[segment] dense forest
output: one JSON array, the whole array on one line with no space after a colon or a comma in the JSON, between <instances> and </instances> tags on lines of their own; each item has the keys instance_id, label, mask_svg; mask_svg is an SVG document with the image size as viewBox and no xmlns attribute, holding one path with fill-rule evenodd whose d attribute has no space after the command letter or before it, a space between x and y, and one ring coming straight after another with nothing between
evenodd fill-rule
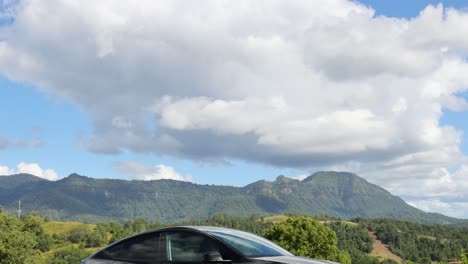
<instances>
[{"instance_id":1,"label":"dense forest","mask_svg":"<svg viewBox=\"0 0 468 264\"><path fill-rule=\"evenodd\" d=\"M405 203L402 199L352 173L340 172L317 172L302 181L282 176L277 177L275 181L258 181L242 187L203 185L171 180L140 181L136 180L131 181L112 179L97 179L74 174L57 181L49 181L27 174L0 177L0 203L6 211L14 213L21 199L23 212L35 210L55 221L70 221L93 222L114 221L123 222L137 218L156 219L165 223L172 223L187 220L203 220L218 214L224 214L248 217L254 214L261 216L275 215L290 212L311 215L322 213L344 219L359 217L376 218L395 218L425 223L460 224L465 221L438 214L426 213Z\"/></svg>"},{"instance_id":2,"label":"dense forest","mask_svg":"<svg viewBox=\"0 0 468 264\"><path fill-rule=\"evenodd\" d=\"M461 252L468 250L468 227L457 227L442 225L426 225L412 222L393 219L371 219L373 220L359 218L354 220L358 225L375 233L378 239L387 244L394 253L405 259L420 263L456 261Z\"/></svg>"},{"instance_id":3,"label":"dense forest","mask_svg":"<svg viewBox=\"0 0 468 264\"><path fill-rule=\"evenodd\" d=\"M202 221L189 221L170 224L163 224L157 221L153 222L140 218L122 223L114 222L103 222L95 224L56 222L52 224L47 217L40 217L37 212L33 212L19 219L15 216L0 213L0 263L17 264L29 263L40 264L44 263L59 264L76 263L107 244L133 234L162 227L178 225L205 225L220 226L238 229L266 236L266 230L271 230L271 227L278 224L273 218L252 216L248 218L243 218L225 215L218 215ZM397 263L393 260L376 258L369 255L373 248L373 241L368 232L374 232L379 240L389 245L391 251L401 257L405 263L446 263L467 260L464 252L468 252L468 229L464 227L437 225L428 225L392 219L370 219L356 218L350 222L321 215L312 218L333 231L339 250L349 256L350 262L364 264ZM65 231L61 229L61 225L70 226Z\"/></svg>"}]
</instances>

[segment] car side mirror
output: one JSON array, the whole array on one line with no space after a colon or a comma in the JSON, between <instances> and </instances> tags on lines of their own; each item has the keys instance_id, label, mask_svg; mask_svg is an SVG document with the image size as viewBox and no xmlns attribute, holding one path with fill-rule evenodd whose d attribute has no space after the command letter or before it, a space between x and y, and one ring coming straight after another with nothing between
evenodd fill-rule
<instances>
[{"instance_id":1,"label":"car side mirror","mask_svg":"<svg viewBox=\"0 0 468 264\"><path fill-rule=\"evenodd\" d=\"M230 263L233 261L229 260L224 260L219 252L210 252L204 255L204 263Z\"/></svg>"}]
</instances>

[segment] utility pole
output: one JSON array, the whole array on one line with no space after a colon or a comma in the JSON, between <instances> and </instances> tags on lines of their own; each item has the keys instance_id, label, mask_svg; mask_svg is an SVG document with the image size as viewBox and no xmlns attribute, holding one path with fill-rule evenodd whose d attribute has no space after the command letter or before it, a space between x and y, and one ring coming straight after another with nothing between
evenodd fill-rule
<instances>
[{"instance_id":1,"label":"utility pole","mask_svg":"<svg viewBox=\"0 0 468 264\"><path fill-rule=\"evenodd\" d=\"M18 207L17 214L19 220L21 216L21 201L18 201Z\"/></svg>"}]
</instances>

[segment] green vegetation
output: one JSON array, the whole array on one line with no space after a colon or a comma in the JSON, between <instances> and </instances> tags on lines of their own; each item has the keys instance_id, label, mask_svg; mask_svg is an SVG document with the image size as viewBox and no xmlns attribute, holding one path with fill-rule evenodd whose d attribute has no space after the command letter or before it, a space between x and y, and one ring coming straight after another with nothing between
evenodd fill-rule
<instances>
[{"instance_id":1,"label":"green vegetation","mask_svg":"<svg viewBox=\"0 0 468 264\"><path fill-rule=\"evenodd\" d=\"M468 253L466 253L463 249L460 253L460 260L462 264L468 264Z\"/></svg>"},{"instance_id":2,"label":"green vegetation","mask_svg":"<svg viewBox=\"0 0 468 264\"><path fill-rule=\"evenodd\" d=\"M94 224L89 224L78 222L46 222L43 227L46 233L51 234L61 235L66 233L75 228L84 227L91 230L95 228L97 226Z\"/></svg>"},{"instance_id":3,"label":"green vegetation","mask_svg":"<svg viewBox=\"0 0 468 264\"><path fill-rule=\"evenodd\" d=\"M205 185L169 180L145 181L129 181L110 179L95 179L74 174L59 181L48 181L26 174L0 177L0 203L10 212L14 212L18 200L22 201L24 213L35 210L55 221L77 221L93 223L109 221L123 222L140 217L147 219L157 219L164 223L170 223L204 219L219 214L235 215L240 217L263 216L291 213L310 215L325 214L343 219L359 217L377 218L382 217L404 219L423 223L462 224L460 220L436 214L428 214L408 205L401 199L351 173L325 172L318 172L301 181L281 176L274 181L258 181L241 188L225 186Z\"/></svg>"},{"instance_id":4,"label":"green vegetation","mask_svg":"<svg viewBox=\"0 0 468 264\"><path fill-rule=\"evenodd\" d=\"M0 208L0 264L41 264L46 263L57 264L80 263L80 261L88 256L98 248L107 244L112 240L119 239L136 232L147 230L146 221L144 221L144 227L139 229L134 229L142 221L137 219L134 221L127 222L125 227L117 223L100 223L96 225L92 225L74 222L69 223L65 222L46 222L44 218L39 217L34 214L23 216L19 219L15 216L3 214Z\"/></svg>"},{"instance_id":5,"label":"green vegetation","mask_svg":"<svg viewBox=\"0 0 468 264\"><path fill-rule=\"evenodd\" d=\"M41 252L49 251L52 240L50 236L44 233L41 219L32 216L28 216L18 219L15 217L2 214L0 209L0 263L11 264L19 264L40 263L39 257L41 256Z\"/></svg>"},{"instance_id":6,"label":"green vegetation","mask_svg":"<svg viewBox=\"0 0 468 264\"><path fill-rule=\"evenodd\" d=\"M441 225L428 225L393 219L354 219L358 224L374 232L379 240L388 245L392 252L404 259L419 263L444 262L448 262L459 257L459 253L468 249L468 228L464 227L453 227Z\"/></svg>"},{"instance_id":7,"label":"green vegetation","mask_svg":"<svg viewBox=\"0 0 468 264\"><path fill-rule=\"evenodd\" d=\"M316 220L306 217L291 217L285 221L277 223L271 226L264 231L263 235L296 255L309 257L318 259L333 260L338 261L343 264L351 264L351 259L347 252L338 249L336 233L332 229L327 227Z\"/></svg>"},{"instance_id":8,"label":"green vegetation","mask_svg":"<svg viewBox=\"0 0 468 264\"><path fill-rule=\"evenodd\" d=\"M326 226L333 230L337 234L338 246L339 249L347 252L350 256L353 263L378 263L377 259L369 256L369 254L373 248L373 241L369 236L366 228L361 225L355 225L340 221L331 221L326 223Z\"/></svg>"},{"instance_id":9,"label":"green vegetation","mask_svg":"<svg viewBox=\"0 0 468 264\"><path fill-rule=\"evenodd\" d=\"M262 221L255 216L251 216L250 218L244 218L229 216L230 215L219 214L221 215L216 215L206 220L202 221L194 221L184 222L176 225L200 225L217 226L231 228L241 230L252 233L256 234L261 235L265 229L272 224L267 222Z\"/></svg>"},{"instance_id":10,"label":"green vegetation","mask_svg":"<svg viewBox=\"0 0 468 264\"><path fill-rule=\"evenodd\" d=\"M78 264L82 260L90 255L88 251L81 247L70 246L59 249L55 252L52 257L48 259L47 263L54 264L70 264L74 263Z\"/></svg>"},{"instance_id":11,"label":"green vegetation","mask_svg":"<svg viewBox=\"0 0 468 264\"><path fill-rule=\"evenodd\" d=\"M401 262L408 263L443 263L457 261L466 264L468 248L468 222L435 214L427 214L406 204L401 199L351 173L319 172L301 182L281 176L273 182L259 181L241 188L222 186L197 185L192 183L164 180L150 182L94 179L75 174L56 182L49 182L28 174L0 177L0 202L7 205L6 209L0 208L0 264L33 263L74 263L109 243L138 232L173 225L209 225L229 227L267 236L297 254L308 256L338 260L344 263L376 264ZM30 213L19 218L5 214L5 211L12 213L18 200L22 200L25 212ZM371 256L378 249L370 235L375 236L380 246L387 251L381 259ZM376 217L389 217L412 220L413 222L383 218L378 219L356 218L350 221L341 221L355 216ZM75 219L81 222L51 222L50 220ZM323 245L324 250L318 254L312 245ZM297 214L317 214L314 220ZM430 225L415 222L440 223L448 225ZM307 233L307 239L297 240ZM146 219L159 219L153 223ZM81 223L93 222L98 224Z\"/></svg>"},{"instance_id":12,"label":"green vegetation","mask_svg":"<svg viewBox=\"0 0 468 264\"><path fill-rule=\"evenodd\" d=\"M137 218L124 223L112 222L103 222L95 224L88 224L76 222L49 222L45 217L41 217L35 212L19 218L3 213L0 206L0 264L74 264L109 243L138 232L174 225L208 225L230 227L266 236L298 255L342 261L342 263L377 264L381 263L394 264L396 261L380 259L369 256L373 242L368 234L368 230L374 232L378 238L388 244L393 252L403 258L405 263L421 263L458 261L467 264L468 240L468 231L466 227L435 225L425 225L406 221L387 219L354 219L352 223L321 214L315 218L291 215L287 216L261 217L255 216L243 218L226 215L216 215L204 221L186 221L168 225L157 221L151 222L143 218Z\"/></svg>"}]
</instances>

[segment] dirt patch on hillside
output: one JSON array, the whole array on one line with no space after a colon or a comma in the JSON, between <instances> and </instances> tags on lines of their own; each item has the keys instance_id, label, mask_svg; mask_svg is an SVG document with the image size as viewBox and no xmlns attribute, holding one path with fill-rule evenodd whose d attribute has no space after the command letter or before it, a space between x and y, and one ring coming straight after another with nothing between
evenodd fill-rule
<instances>
[{"instance_id":1,"label":"dirt patch on hillside","mask_svg":"<svg viewBox=\"0 0 468 264\"><path fill-rule=\"evenodd\" d=\"M378 257L380 261L384 260L385 259L391 259L397 261L398 263L402 263L402 259L398 256L392 253L389 249L387 245L382 243L380 240L378 240L374 232L369 232L369 236L373 238L374 242L373 245L373 249L371 253L370 254L371 256Z\"/></svg>"}]
</instances>

